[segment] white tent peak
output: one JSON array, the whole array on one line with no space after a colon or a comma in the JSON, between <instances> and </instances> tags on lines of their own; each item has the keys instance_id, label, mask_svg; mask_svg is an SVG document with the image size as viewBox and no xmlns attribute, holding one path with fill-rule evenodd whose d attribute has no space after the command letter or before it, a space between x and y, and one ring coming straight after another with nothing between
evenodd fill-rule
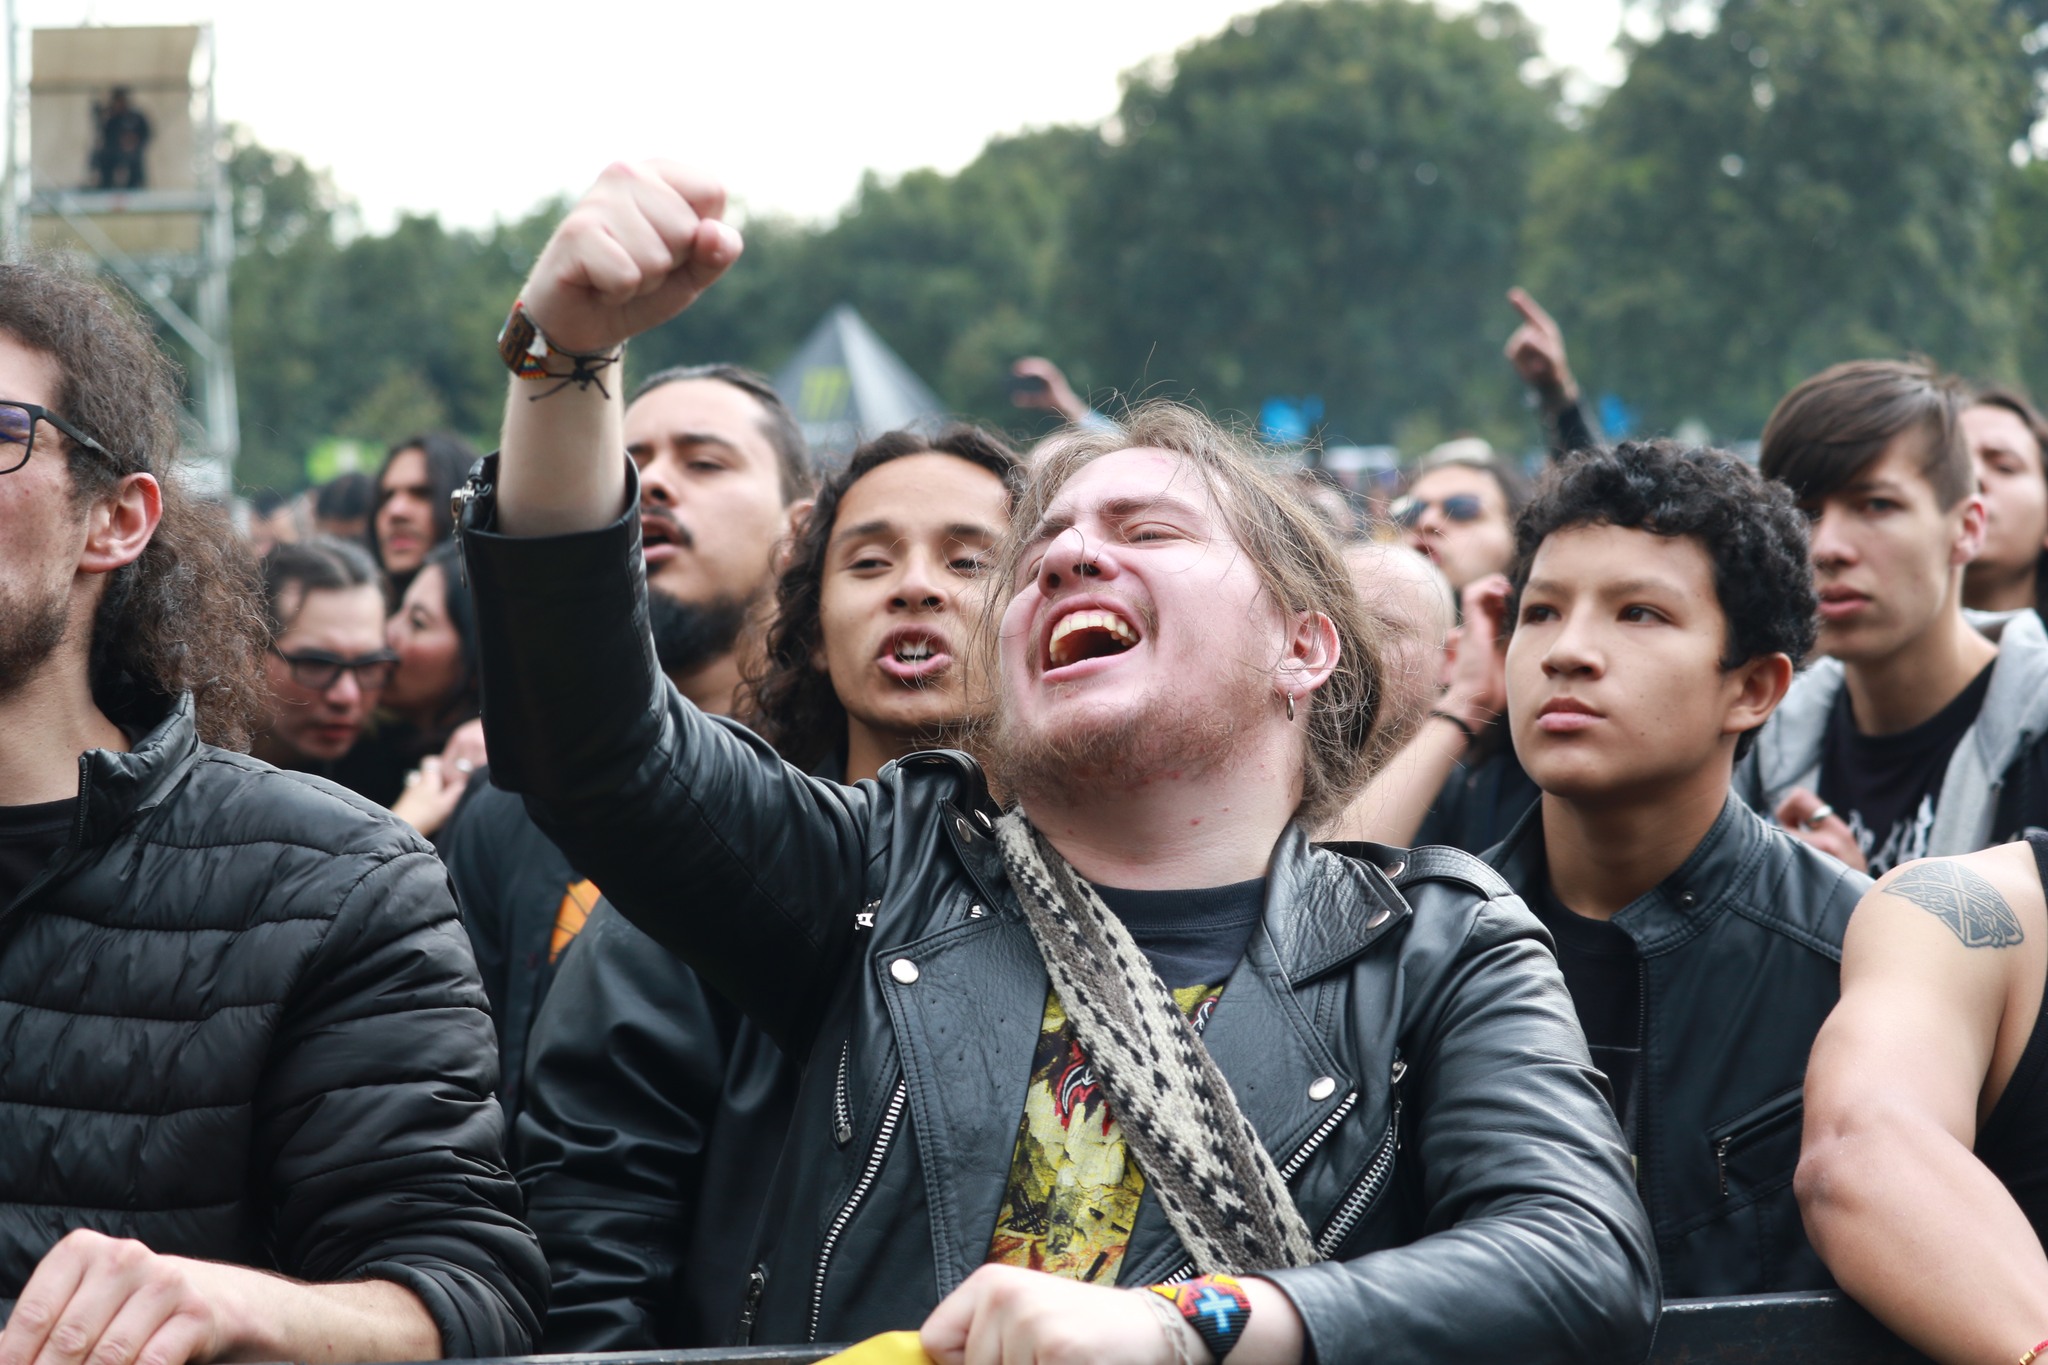
<instances>
[{"instance_id":1,"label":"white tent peak","mask_svg":"<svg viewBox=\"0 0 2048 1365\"><path fill-rule=\"evenodd\" d=\"M946 417L944 405L914 371L881 339L850 304L840 303L829 310L774 378L774 385L796 416L815 455L842 458L862 441L898 428L931 429Z\"/></svg>"}]
</instances>

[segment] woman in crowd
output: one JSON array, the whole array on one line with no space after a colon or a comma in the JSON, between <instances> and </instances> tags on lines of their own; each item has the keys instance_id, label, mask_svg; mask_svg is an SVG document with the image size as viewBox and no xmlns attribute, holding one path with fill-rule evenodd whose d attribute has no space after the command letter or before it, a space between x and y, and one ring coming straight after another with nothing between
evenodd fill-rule
<instances>
[{"instance_id":1,"label":"woman in crowd","mask_svg":"<svg viewBox=\"0 0 2048 1365\"><path fill-rule=\"evenodd\" d=\"M391 809L431 839L457 806L470 774L483 763L480 727L474 725L479 705L475 616L453 544L442 544L427 554L386 626L385 641L397 664L381 696L376 725L350 757L347 786Z\"/></svg>"},{"instance_id":2,"label":"woman in crowd","mask_svg":"<svg viewBox=\"0 0 2048 1365\"><path fill-rule=\"evenodd\" d=\"M1985 611L2008 611L2041 607L2040 580L2048 543L2048 478L2044 478L2043 445L2048 439L2048 424L2029 400L2014 390L1994 389L1981 390L1961 416L1961 424L1970 445L1979 489L1987 505L1985 547L1965 570L1964 597L1966 606Z\"/></svg>"}]
</instances>

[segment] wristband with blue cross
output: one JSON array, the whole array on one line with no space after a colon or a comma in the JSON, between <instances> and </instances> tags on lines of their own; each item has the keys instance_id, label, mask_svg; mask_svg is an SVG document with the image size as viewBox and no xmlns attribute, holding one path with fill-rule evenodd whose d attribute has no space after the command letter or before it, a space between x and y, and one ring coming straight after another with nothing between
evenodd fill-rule
<instances>
[{"instance_id":1,"label":"wristband with blue cross","mask_svg":"<svg viewBox=\"0 0 2048 1365\"><path fill-rule=\"evenodd\" d=\"M1223 1361L1241 1338L1249 1321L1251 1306L1248 1295L1236 1277L1218 1274L1198 1277L1183 1283L1147 1286L1149 1290L1164 1297L1201 1338L1216 1361Z\"/></svg>"}]
</instances>

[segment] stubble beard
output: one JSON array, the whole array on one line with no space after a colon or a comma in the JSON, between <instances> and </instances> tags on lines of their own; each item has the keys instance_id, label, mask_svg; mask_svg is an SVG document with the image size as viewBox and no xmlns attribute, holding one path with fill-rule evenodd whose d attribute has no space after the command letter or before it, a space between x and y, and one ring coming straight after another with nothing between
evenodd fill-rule
<instances>
[{"instance_id":1,"label":"stubble beard","mask_svg":"<svg viewBox=\"0 0 2048 1365\"><path fill-rule=\"evenodd\" d=\"M1085 805L1135 791L1160 781L1184 778L1229 765L1242 735L1263 699L1259 680L1248 671L1243 681L1218 696L1201 697L1175 691L1148 696L1142 705L1119 714L1098 709L1066 716L1057 724L1030 730L1016 722L1013 707L1000 706L991 732L990 762L1004 791L1026 804Z\"/></svg>"},{"instance_id":2,"label":"stubble beard","mask_svg":"<svg viewBox=\"0 0 2048 1365\"><path fill-rule=\"evenodd\" d=\"M59 590L33 599L0 594L0 698L10 697L25 687L46 665L66 636L69 620L67 596Z\"/></svg>"}]
</instances>

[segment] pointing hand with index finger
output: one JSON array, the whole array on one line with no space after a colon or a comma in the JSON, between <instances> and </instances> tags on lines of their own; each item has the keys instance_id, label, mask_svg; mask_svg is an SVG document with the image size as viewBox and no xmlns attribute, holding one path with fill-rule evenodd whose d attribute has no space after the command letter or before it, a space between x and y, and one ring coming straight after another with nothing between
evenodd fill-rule
<instances>
[{"instance_id":1,"label":"pointing hand with index finger","mask_svg":"<svg viewBox=\"0 0 2048 1365\"><path fill-rule=\"evenodd\" d=\"M722 221L727 201L722 185L668 160L610 165L562 221L540 255L520 296L527 312L557 348L576 353L605 353L682 312L739 257L743 245L738 231Z\"/></svg>"}]
</instances>

